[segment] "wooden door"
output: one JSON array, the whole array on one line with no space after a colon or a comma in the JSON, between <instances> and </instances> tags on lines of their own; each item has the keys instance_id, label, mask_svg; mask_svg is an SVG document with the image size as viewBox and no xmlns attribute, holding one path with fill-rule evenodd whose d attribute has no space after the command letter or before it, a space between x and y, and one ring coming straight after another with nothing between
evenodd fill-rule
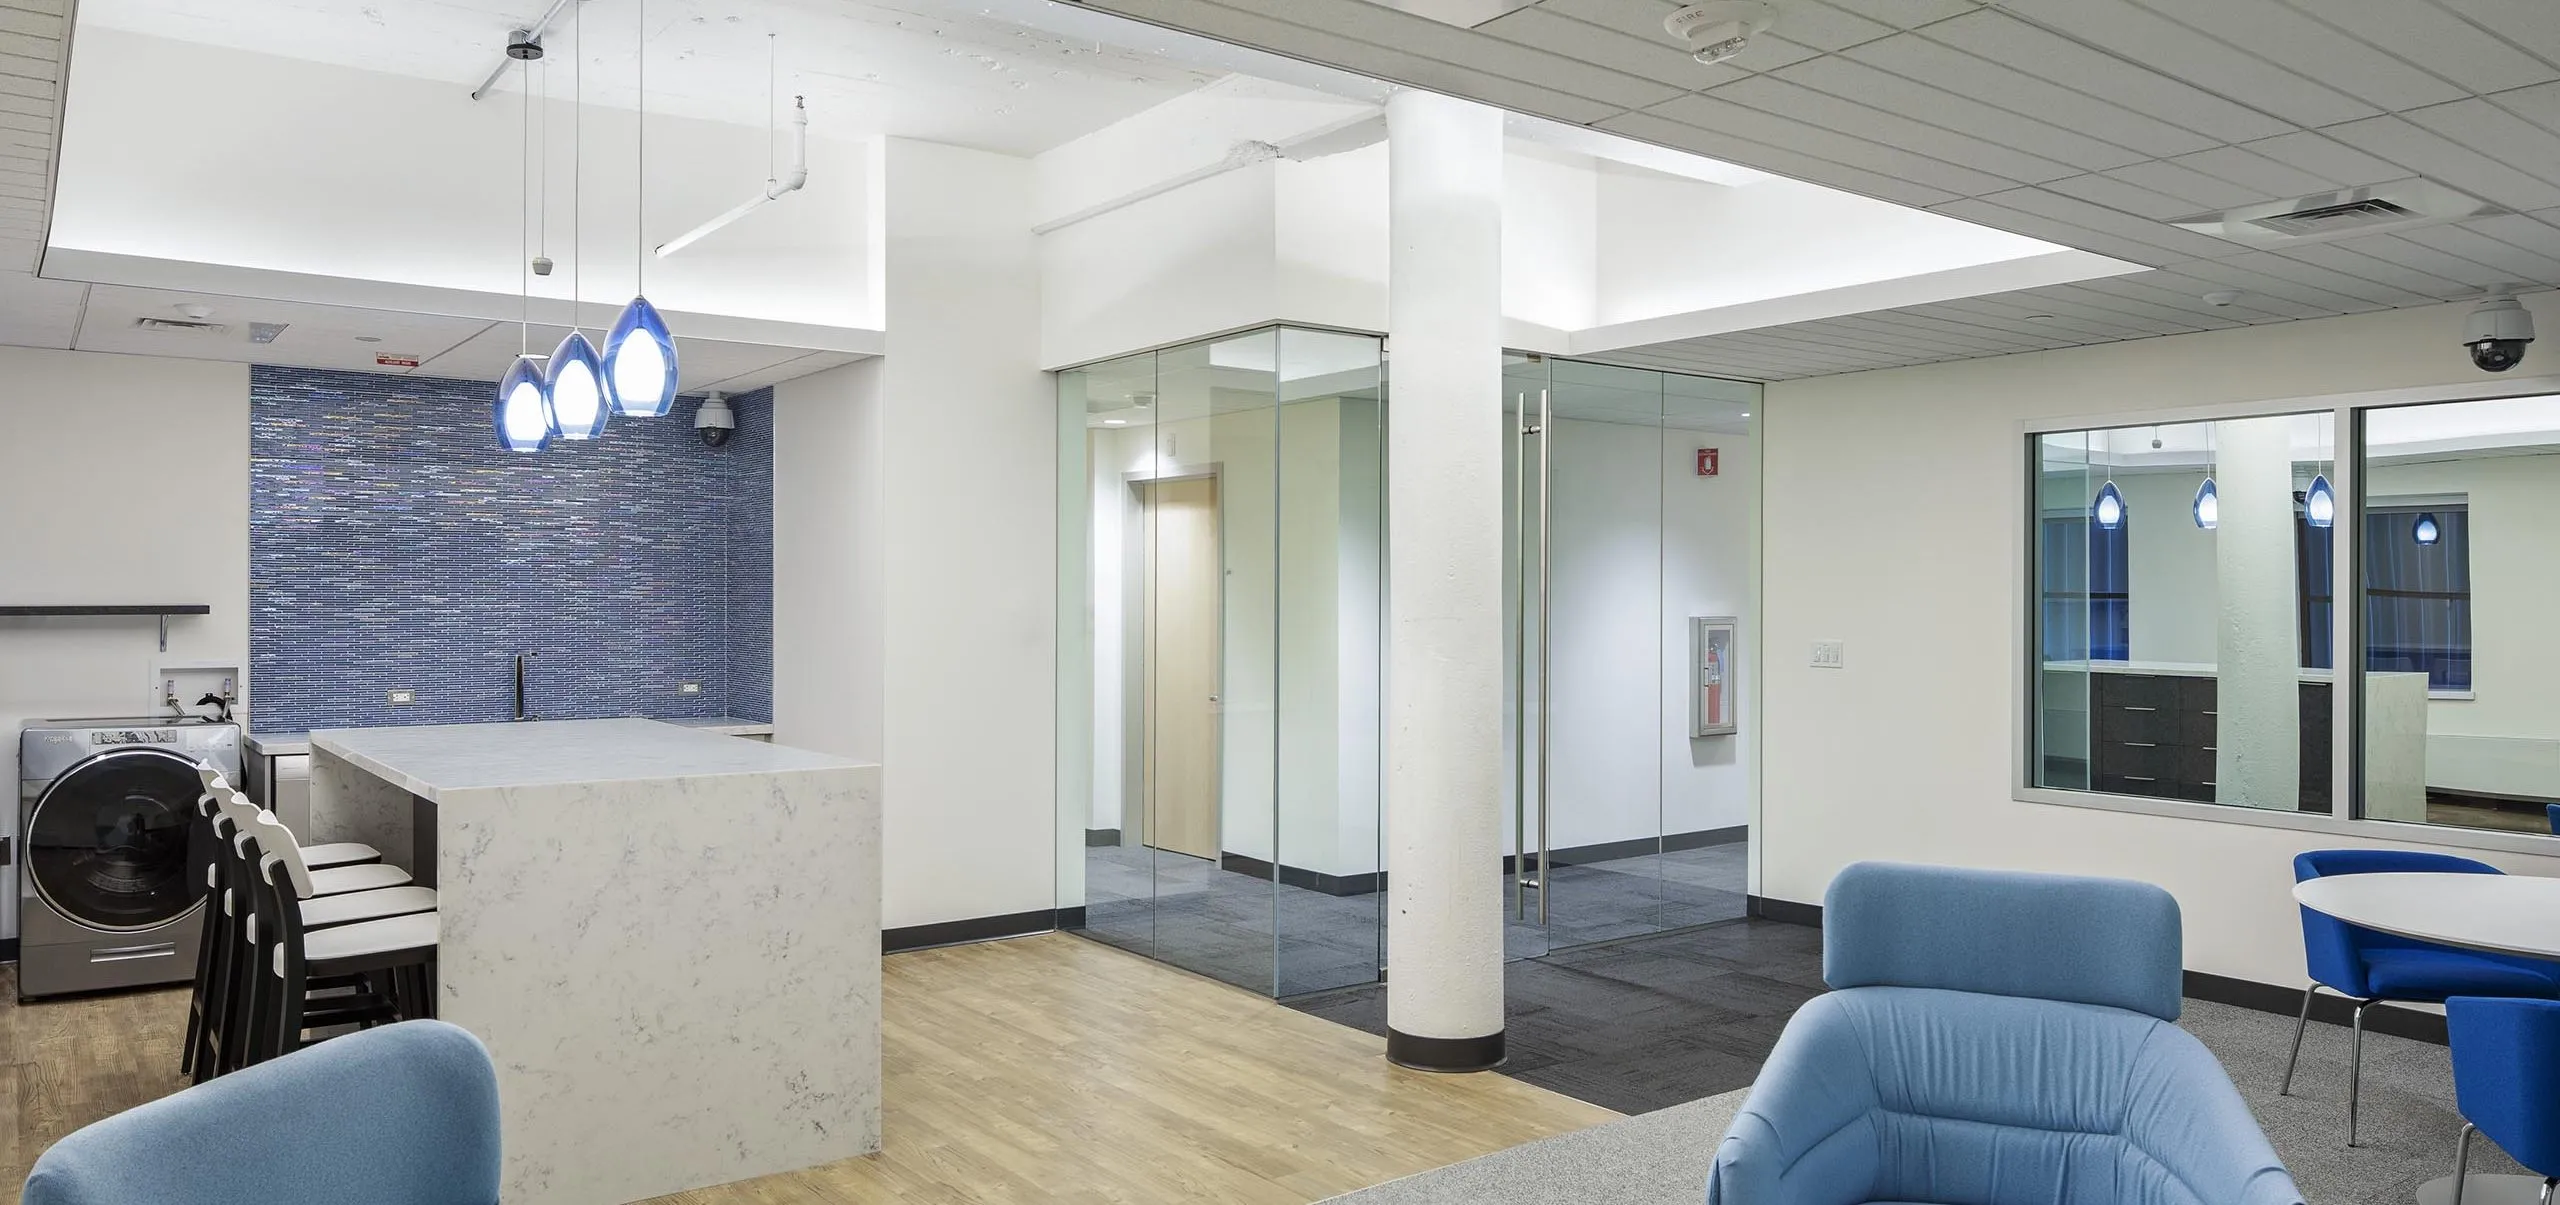
<instances>
[{"instance_id":1,"label":"wooden door","mask_svg":"<svg viewBox=\"0 0 2560 1205\"><path fill-rule=\"evenodd\" d=\"M1195 478L1141 485L1146 511L1144 562L1145 775L1149 808L1148 845L1215 861L1219 858L1221 616L1223 580L1217 479Z\"/></svg>"}]
</instances>

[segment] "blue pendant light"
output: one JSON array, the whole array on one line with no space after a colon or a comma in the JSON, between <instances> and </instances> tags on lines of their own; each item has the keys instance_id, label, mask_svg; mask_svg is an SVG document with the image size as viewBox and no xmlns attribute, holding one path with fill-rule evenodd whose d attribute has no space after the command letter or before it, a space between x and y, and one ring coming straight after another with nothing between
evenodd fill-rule
<instances>
[{"instance_id":1,"label":"blue pendant light","mask_svg":"<svg viewBox=\"0 0 2560 1205\"><path fill-rule=\"evenodd\" d=\"M538 452L546 449L557 432L542 373L530 357L518 356L499 384L494 414L496 430L502 449L519 452Z\"/></svg>"},{"instance_id":2,"label":"blue pendant light","mask_svg":"<svg viewBox=\"0 0 2560 1205\"><path fill-rule=\"evenodd\" d=\"M559 343L549 362L547 389L560 438L576 441L593 439L603 434L612 411L605 392L601 363L593 345L581 331L574 330Z\"/></svg>"},{"instance_id":3,"label":"blue pendant light","mask_svg":"<svg viewBox=\"0 0 2560 1205\"><path fill-rule=\"evenodd\" d=\"M2304 496L2304 507L2305 519L2310 526L2318 528L2331 528L2335 518L2336 503L2333 490L2325 475L2316 474Z\"/></svg>"},{"instance_id":4,"label":"blue pendant light","mask_svg":"<svg viewBox=\"0 0 2560 1205\"><path fill-rule=\"evenodd\" d=\"M625 308L607 338L603 358L604 376L617 413L629 417L658 417L669 413L677 392L678 369L676 350L659 314L645 297L635 297Z\"/></svg>"},{"instance_id":5,"label":"blue pendant light","mask_svg":"<svg viewBox=\"0 0 2560 1205\"><path fill-rule=\"evenodd\" d=\"M2416 543L2422 546L2434 546L2440 538L2440 528L2436 517L2431 513L2421 513L2416 521L2413 534Z\"/></svg>"},{"instance_id":6,"label":"blue pendant light","mask_svg":"<svg viewBox=\"0 0 2560 1205\"><path fill-rule=\"evenodd\" d=\"M2098 527L2111 531L2120 527L2124 521L2127 513L2125 499L2110 478L2102 486L2091 507L2091 517Z\"/></svg>"},{"instance_id":7,"label":"blue pendant light","mask_svg":"<svg viewBox=\"0 0 2560 1205\"><path fill-rule=\"evenodd\" d=\"M2191 513L2197 528L2214 531L2218 526L2218 489L2212 477L2206 476L2200 486L2191 505Z\"/></svg>"}]
</instances>

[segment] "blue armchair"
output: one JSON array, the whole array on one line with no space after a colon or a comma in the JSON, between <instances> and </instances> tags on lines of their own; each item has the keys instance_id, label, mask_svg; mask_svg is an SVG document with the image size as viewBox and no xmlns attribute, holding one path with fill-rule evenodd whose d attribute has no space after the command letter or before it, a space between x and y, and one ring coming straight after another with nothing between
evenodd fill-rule
<instances>
[{"instance_id":1,"label":"blue armchair","mask_svg":"<svg viewBox=\"0 0 2560 1205\"><path fill-rule=\"evenodd\" d=\"M2486 1134L2521 1165L2543 1177L2539 1200L2551 1203L2560 1184L2560 1098L2551 1089L2560 1079L2560 1002L2511 998L2458 997L2445 1001L2457 1102L2465 1123L2457 1142L2451 1205L2462 1205L2470 1142L2475 1132Z\"/></svg>"},{"instance_id":2,"label":"blue armchair","mask_svg":"<svg viewBox=\"0 0 2560 1205\"><path fill-rule=\"evenodd\" d=\"M2157 886L2116 880L1860 862L1841 871L1825 903L1825 980L1835 990L1804 1005L1791 1020L1717 1152L1707 1191L1708 1205L1857 1205L1960 1201L1978 1205L2046 1205L2101 1200L2114 1205L2301 1205L2302 1197L2219 1064L2195 1039L2170 1023L2180 1013L2181 935L2177 903Z\"/></svg>"},{"instance_id":3,"label":"blue armchair","mask_svg":"<svg viewBox=\"0 0 2560 1205\"><path fill-rule=\"evenodd\" d=\"M186 1090L95 1123L62 1139L38 1159L25 1185L22 1205L134 1205L139 1202L240 1205L496 1205L499 1195L499 1125L495 1076L480 1041L461 1029L437 1021L413 1021L350 1034Z\"/></svg>"},{"instance_id":4,"label":"blue armchair","mask_svg":"<svg viewBox=\"0 0 2560 1205\"><path fill-rule=\"evenodd\" d=\"M2353 1000L2348 1101L2348 1146L2356 1145L2360 1087L2361 1042L2366 1008L2382 1000L2440 1003L2456 995L2560 998L2560 965L2532 959L2466 951L2370 930L2303 907L2300 912L2309 977L2280 1094L2289 1094L2313 998L2323 986ZM2308 850L2293 859L2296 881L2345 874L2401 872L2499 874L2496 868L2474 860L2445 854L2389 849Z\"/></svg>"}]
</instances>

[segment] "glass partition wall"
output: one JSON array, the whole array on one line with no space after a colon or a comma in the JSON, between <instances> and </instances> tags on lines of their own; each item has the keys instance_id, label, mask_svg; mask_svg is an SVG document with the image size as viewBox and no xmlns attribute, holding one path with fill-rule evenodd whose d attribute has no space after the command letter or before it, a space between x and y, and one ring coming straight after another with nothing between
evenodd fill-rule
<instances>
[{"instance_id":1,"label":"glass partition wall","mask_svg":"<svg viewBox=\"0 0 2560 1205\"><path fill-rule=\"evenodd\" d=\"M1384 526L1382 365L1376 336L1276 327L1060 372L1059 881L1066 928L1265 994L1290 995L1377 980L1383 951L1379 813Z\"/></svg>"},{"instance_id":2,"label":"glass partition wall","mask_svg":"<svg viewBox=\"0 0 2560 1205\"><path fill-rule=\"evenodd\" d=\"M1060 372L1059 877L1064 928L1254 990L1284 996L1377 981L1382 971L1385 900L1381 841L1386 410L1377 337L1281 326ZM1749 734L1740 730L1757 461L1748 433L1758 385L1512 355L1503 398L1485 406L1506 425L1507 855L1504 859L1511 956L1744 916Z\"/></svg>"}]
</instances>

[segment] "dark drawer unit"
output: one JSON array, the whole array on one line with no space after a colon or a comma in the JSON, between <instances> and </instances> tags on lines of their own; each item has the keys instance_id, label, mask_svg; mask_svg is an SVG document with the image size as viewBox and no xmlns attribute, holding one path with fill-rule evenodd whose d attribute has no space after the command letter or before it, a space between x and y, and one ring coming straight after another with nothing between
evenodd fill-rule
<instances>
[{"instance_id":1,"label":"dark drawer unit","mask_svg":"<svg viewBox=\"0 0 2560 1205\"><path fill-rule=\"evenodd\" d=\"M2215 800L2218 753L2218 682L2213 677L2102 671L2091 675L2092 788L2101 792L2204 802ZM2326 811L2331 783L2330 688L2326 682L2300 683L2300 811Z\"/></svg>"}]
</instances>

